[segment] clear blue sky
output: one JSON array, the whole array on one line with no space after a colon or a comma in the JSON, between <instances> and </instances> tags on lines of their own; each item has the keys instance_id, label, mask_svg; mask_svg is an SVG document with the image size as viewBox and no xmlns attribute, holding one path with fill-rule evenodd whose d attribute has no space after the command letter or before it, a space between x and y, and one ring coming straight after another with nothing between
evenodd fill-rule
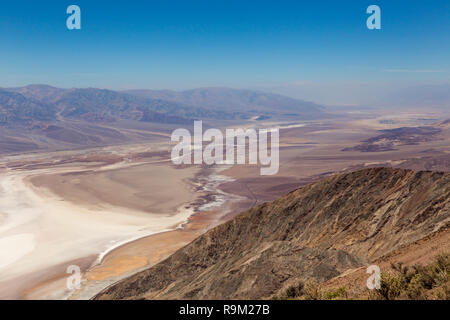
<instances>
[{"instance_id":1,"label":"clear blue sky","mask_svg":"<svg viewBox=\"0 0 450 320\"><path fill-rule=\"evenodd\" d=\"M180 89L205 86L256 87L273 87L352 83L388 83L417 82L423 84L448 83L450 67L450 0L415 1L411 0L367 1L363 0L315 1L216 0L150 1L49 0L30 1L17 0L0 2L0 86L15 86L33 83L45 83L62 87L84 87L89 86L119 89L137 88ZM82 30L70 31L66 28L66 7L71 4L80 5L82 13ZM365 10L371 3L381 6L382 30L367 30Z\"/></svg>"}]
</instances>

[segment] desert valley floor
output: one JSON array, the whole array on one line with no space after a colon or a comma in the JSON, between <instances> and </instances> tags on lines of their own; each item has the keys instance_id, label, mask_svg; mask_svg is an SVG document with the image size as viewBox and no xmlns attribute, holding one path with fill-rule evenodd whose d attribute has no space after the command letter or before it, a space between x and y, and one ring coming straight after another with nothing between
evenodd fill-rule
<instances>
[{"instance_id":1,"label":"desert valley floor","mask_svg":"<svg viewBox=\"0 0 450 320\"><path fill-rule=\"evenodd\" d=\"M450 171L450 125L447 113L425 112L418 110L387 115L384 111L320 121L305 121L301 123L272 123L268 121L249 121L245 125L251 127L280 127L280 171L276 176L261 177L257 166L174 166L170 160L170 139L162 134L152 142L66 151L4 155L0 160L0 251L9 253L2 255L0 262L0 299L90 299L111 284L159 262L209 229L232 218L246 209L281 196L301 186L335 174L376 166L398 167L419 170ZM80 290L66 290L67 269L69 265L81 266L84 280Z\"/></svg>"}]
</instances>

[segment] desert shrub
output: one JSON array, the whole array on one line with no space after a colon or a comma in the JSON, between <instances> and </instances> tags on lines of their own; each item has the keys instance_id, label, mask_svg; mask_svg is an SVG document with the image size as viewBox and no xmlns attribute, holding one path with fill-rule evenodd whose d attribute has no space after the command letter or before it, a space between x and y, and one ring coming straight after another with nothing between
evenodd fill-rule
<instances>
[{"instance_id":1,"label":"desert shrub","mask_svg":"<svg viewBox=\"0 0 450 320\"><path fill-rule=\"evenodd\" d=\"M407 286L406 289L406 295L409 299L416 300L421 300L426 298L425 293L424 295L425 289L423 285L423 280L421 275L420 274L416 274L410 281Z\"/></svg>"},{"instance_id":2,"label":"desert shrub","mask_svg":"<svg viewBox=\"0 0 450 320\"><path fill-rule=\"evenodd\" d=\"M443 287L438 289L436 294L435 298L439 300L450 300L450 282L447 282Z\"/></svg>"},{"instance_id":3,"label":"desert shrub","mask_svg":"<svg viewBox=\"0 0 450 320\"><path fill-rule=\"evenodd\" d=\"M431 266L426 267L420 266L416 266L417 273L420 274L422 282L423 287L428 290L431 290L435 285L436 276Z\"/></svg>"},{"instance_id":4,"label":"desert shrub","mask_svg":"<svg viewBox=\"0 0 450 320\"><path fill-rule=\"evenodd\" d=\"M328 291L322 294L323 298L327 300L344 299L346 299L348 296L347 292L345 287L340 287L333 290L329 291Z\"/></svg>"},{"instance_id":5,"label":"desert shrub","mask_svg":"<svg viewBox=\"0 0 450 320\"><path fill-rule=\"evenodd\" d=\"M449 292L450 272L450 254L442 254L437 256L432 263L426 266L416 265L412 267L405 267L402 263L390 264L396 274L382 273L381 278L381 288L376 291L378 298L389 300L400 298L401 299L425 299L429 298L427 292L433 297L439 299L446 299L450 296Z\"/></svg>"},{"instance_id":6,"label":"desert shrub","mask_svg":"<svg viewBox=\"0 0 450 320\"><path fill-rule=\"evenodd\" d=\"M304 288L304 283L300 281L290 286L286 289L283 296L289 299L296 298L301 296L305 293L303 292Z\"/></svg>"},{"instance_id":7,"label":"desert shrub","mask_svg":"<svg viewBox=\"0 0 450 320\"><path fill-rule=\"evenodd\" d=\"M303 298L307 300L319 300L322 298L322 294L320 286L317 281L313 280L306 283L303 290L304 293Z\"/></svg>"},{"instance_id":8,"label":"desert shrub","mask_svg":"<svg viewBox=\"0 0 450 320\"><path fill-rule=\"evenodd\" d=\"M437 268L447 273L447 276L450 272L450 253L446 253L448 254L441 254L435 257L435 264Z\"/></svg>"},{"instance_id":9,"label":"desert shrub","mask_svg":"<svg viewBox=\"0 0 450 320\"><path fill-rule=\"evenodd\" d=\"M391 268L403 277L403 281L408 284L417 273L417 271L414 267L412 268L411 268L407 266L403 266L403 263L401 262L397 262L399 263L391 263Z\"/></svg>"},{"instance_id":10,"label":"desert shrub","mask_svg":"<svg viewBox=\"0 0 450 320\"><path fill-rule=\"evenodd\" d=\"M430 290L435 287L440 286L446 283L450 280L450 254L437 255L433 263L427 266L415 266L413 267L415 271L416 275L420 275L422 285L425 289Z\"/></svg>"},{"instance_id":11,"label":"desert shrub","mask_svg":"<svg viewBox=\"0 0 450 320\"><path fill-rule=\"evenodd\" d=\"M376 289L376 293L378 294L381 299L390 300L394 300L400 296L405 286L404 277L401 275L389 273L382 273L380 280L380 289Z\"/></svg>"},{"instance_id":12,"label":"desert shrub","mask_svg":"<svg viewBox=\"0 0 450 320\"><path fill-rule=\"evenodd\" d=\"M392 272L382 272L380 282L380 289L370 290L368 289L356 291L350 287L350 292L344 286L326 291L315 280L304 283L300 282L295 283L288 287L279 295L272 298L277 299L294 299L317 300L325 299L330 300L338 299L361 298L390 300L401 299L411 299L416 300L429 299L450 300L450 252L436 256L433 262L424 266L420 265L406 266L402 263L391 264Z\"/></svg>"},{"instance_id":13,"label":"desert shrub","mask_svg":"<svg viewBox=\"0 0 450 320\"><path fill-rule=\"evenodd\" d=\"M442 284L447 283L450 279L450 254L441 254L436 257L435 260L434 264L432 266L432 272L434 273L435 277L435 284L439 285Z\"/></svg>"}]
</instances>

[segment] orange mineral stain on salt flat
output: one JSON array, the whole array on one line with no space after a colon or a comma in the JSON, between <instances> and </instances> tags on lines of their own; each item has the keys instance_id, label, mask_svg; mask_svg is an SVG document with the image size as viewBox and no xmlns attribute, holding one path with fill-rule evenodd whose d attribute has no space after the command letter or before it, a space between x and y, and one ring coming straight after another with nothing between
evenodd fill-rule
<instances>
[{"instance_id":1,"label":"orange mineral stain on salt flat","mask_svg":"<svg viewBox=\"0 0 450 320\"><path fill-rule=\"evenodd\" d=\"M128 272L139 269L146 266L148 263L148 258L143 256L120 256L109 262L107 266L103 266L100 268L93 267L86 275L87 279L90 281L98 281L128 273Z\"/></svg>"},{"instance_id":2,"label":"orange mineral stain on salt flat","mask_svg":"<svg viewBox=\"0 0 450 320\"><path fill-rule=\"evenodd\" d=\"M219 218L216 216L216 212L210 211L206 211L197 213L189 218L188 223L181 229L161 233L142 238L123 245L113 250L106 255L100 264L96 265L85 273L85 277L89 282L94 281L102 281L136 271L144 267L153 265L161 261L192 241L199 235L203 233L208 227L217 222Z\"/></svg>"}]
</instances>

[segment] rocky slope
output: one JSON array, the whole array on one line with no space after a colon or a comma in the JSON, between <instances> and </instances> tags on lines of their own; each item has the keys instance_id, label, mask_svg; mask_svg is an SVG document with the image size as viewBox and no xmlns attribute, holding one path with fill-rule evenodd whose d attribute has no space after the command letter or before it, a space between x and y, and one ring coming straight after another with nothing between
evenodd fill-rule
<instances>
[{"instance_id":1,"label":"rocky slope","mask_svg":"<svg viewBox=\"0 0 450 320\"><path fill-rule=\"evenodd\" d=\"M350 269L357 268L376 260L398 248L423 238L444 228L450 224L450 173L418 172L400 169L373 168L346 174L338 175L298 189L273 202L264 204L243 213L234 219L211 230L174 254L164 261L109 288L97 296L97 299L256 299L268 297L280 290L289 280L296 279L326 281Z\"/></svg>"},{"instance_id":2,"label":"rocky slope","mask_svg":"<svg viewBox=\"0 0 450 320\"><path fill-rule=\"evenodd\" d=\"M33 121L50 121L55 120L55 108L44 104L37 100L28 98L18 93L6 91L7 90L0 89L0 126L11 125L20 125L30 123Z\"/></svg>"}]
</instances>

